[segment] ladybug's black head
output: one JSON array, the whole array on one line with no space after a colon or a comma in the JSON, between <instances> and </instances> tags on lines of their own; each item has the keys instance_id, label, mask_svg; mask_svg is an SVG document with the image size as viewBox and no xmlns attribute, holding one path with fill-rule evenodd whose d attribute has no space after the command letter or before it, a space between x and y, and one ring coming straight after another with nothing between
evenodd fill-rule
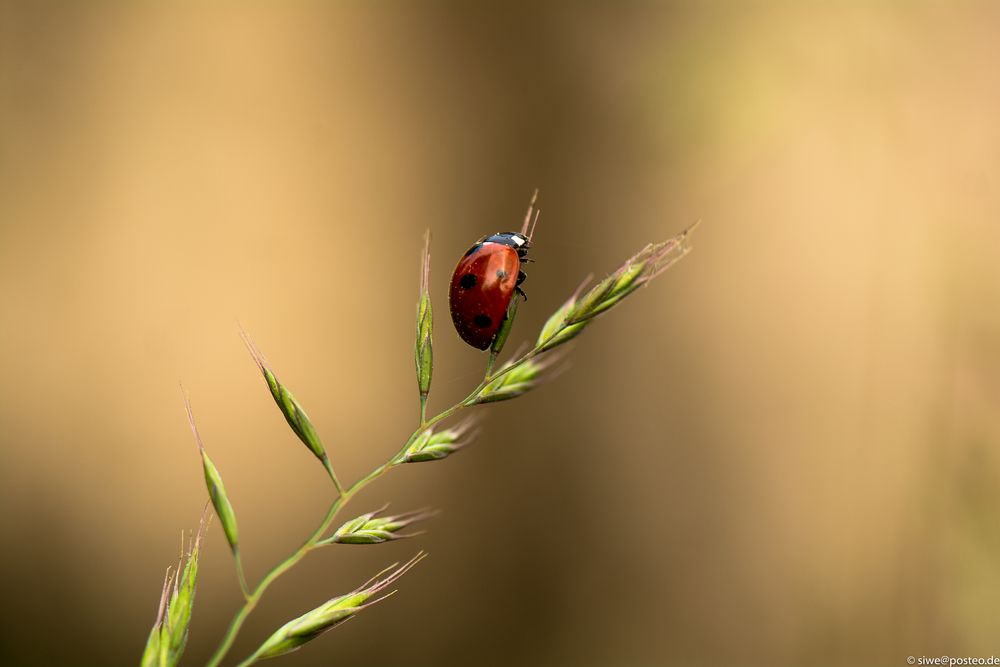
<instances>
[{"instance_id":1,"label":"ladybug's black head","mask_svg":"<svg viewBox=\"0 0 1000 667\"><path fill-rule=\"evenodd\" d=\"M495 243L509 246L515 249L522 258L525 255L529 246L527 237L522 234L515 232L503 232L488 236L482 239L481 243Z\"/></svg>"}]
</instances>

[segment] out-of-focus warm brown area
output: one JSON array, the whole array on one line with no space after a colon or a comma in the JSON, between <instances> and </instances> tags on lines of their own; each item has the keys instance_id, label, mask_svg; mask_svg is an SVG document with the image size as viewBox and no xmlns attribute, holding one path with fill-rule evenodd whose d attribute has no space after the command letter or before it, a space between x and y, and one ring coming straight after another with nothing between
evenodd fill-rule
<instances>
[{"instance_id":1,"label":"out-of-focus warm brown area","mask_svg":"<svg viewBox=\"0 0 1000 667\"><path fill-rule=\"evenodd\" d=\"M176 559L182 529L195 527L205 496L199 461L185 421L178 381L190 392L200 427L236 507L251 581L300 543L320 518L330 496L329 480L283 423L236 333L242 322L311 413L344 479L354 479L395 451L418 416L411 347L421 234L432 227L437 328L431 409L444 407L478 382L485 356L458 342L448 322L445 293L453 264L476 236L518 226L532 188L541 187L542 216L514 339L527 340L586 274L607 272L647 241L666 238L700 217L694 253L580 338L568 373L522 400L484 409L481 440L450 460L396 471L352 502L350 516L391 501L394 509L444 508L425 537L379 547L337 547L311 556L277 583L251 618L232 656L242 658L276 625L424 547L432 556L399 583L399 595L282 662L287 665L903 665L907 655L987 656L998 652L996 619L1000 610L1000 74L1000 8L992 2L732 3L524 4L493 8L401 3L0 3L0 498L2 518L0 661L5 665L134 665L153 619L163 571ZM187 664L204 664L240 599L225 541L216 523L203 564Z\"/></svg>"}]
</instances>

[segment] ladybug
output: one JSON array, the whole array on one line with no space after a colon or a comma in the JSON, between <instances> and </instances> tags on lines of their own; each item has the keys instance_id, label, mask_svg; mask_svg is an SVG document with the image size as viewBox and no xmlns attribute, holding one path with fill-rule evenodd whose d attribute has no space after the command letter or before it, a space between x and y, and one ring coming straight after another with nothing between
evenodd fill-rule
<instances>
[{"instance_id":1,"label":"ladybug","mask_svg":"<svg viewBox=\"0 0 1000 667\"><path fill-rule=\"evenodd\" d=\"M527 262L526 255L529 247L528 236L514 232L502 232L485 237L470 248L459 261L452 277L449 296L450 309L454 325L461 338L470 345L481 350L489 348L505 317L512 297L516 293L527 299L520 286L526 277L521 268L522 262Z\"/></svg>"}]
</instances>

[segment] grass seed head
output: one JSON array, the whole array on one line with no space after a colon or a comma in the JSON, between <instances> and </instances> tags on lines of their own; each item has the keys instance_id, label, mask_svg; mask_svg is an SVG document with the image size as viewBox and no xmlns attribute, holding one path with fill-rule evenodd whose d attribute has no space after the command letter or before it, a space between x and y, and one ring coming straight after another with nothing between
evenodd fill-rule
<instances>
[{"instance_id":1,"label":"grass seed head","mask_svg":"<svg viewBox=\"0 0 1000 667\"><path fill-rule=\"evenodd\" d=\"M331 463L320 438L311 421L302 406L292 394L276 377L266 360L252 341L247 333L241 329L241 334L246 345L263 376L266 381L272 397L294 433L322 464L338 489L340 485L333 470Z\"/></svg>"},{"instance_id":2,"label":"grass seed head","mask_svg":"<svg viewBox=\"0 0 1000 667\"><path fill-rule=\"evenodd\" d=\"M364 514L349 521L336 530L332 537L322 542L321 544L339 543L344 544L378 544L393 540L415 536L421 533L404 533L398 532L417 522L432 517L435 513L427 510L419 510L398 515L379 516L386 508L384 507L378 510Z\"/></svg>"},{"instance_id":3,"label":"grass seed head","mask_svg":"<svg viewBox=\"0 0 1000 667\"><path fill-rule=\"evenodd\" d=\"M474 404L492 403L516 398L535 388L543 381L552 378L542 373L548 368L561 359L561 354L544 354L520 363L508 371L504 370L513 366L513 362L508 362L496 372L497 377L488 383L476 396Z\"/></svg>"},{"instance_id":4,"label":"grass seed head","mask_svg":"<svg viewBox=\"0 0 1000 667\"><path fill-rule=\"evenodd\" d=\"M554 347L551 343L556 336L562 333L567 326L566 321L575 304L579 292L583 286L583 284L546 322L543 326L536 343L536 348L546 349L546 347Z\"/></svg>"},{"instance_id":5,"label":"grass seed head","mask_svg":"<svg viewBox=\"0 0 1000 667\"><path fill-rule=\"evenodd\" d=\"M285 624L269 637L244 664L249 664L261 659L275 657L292 652L329 630L351 618L362 610L389 596L392 592L377 596L426 556L422 551L402 566L391 566L374 577L359 588L347 594L334 598Z\"/></svg>"},{"instance_id":6,"label":"grass seed head","mask_svg":"<svg viewBox=\"0 0 1000 667\"><path fill-rule=\"evenodd\" d=\"M189 398L185 397L185 402L190 426L196 440L202 460L206 486L213 506L222 526L228 542L234 555L239 552L237 523L234 510L226 492L220 473L214 463L208 455L195 422Z\"/></svg>"},{"instance_id":7,"label":"grass seed head","mask_svg":"<svg viewBox=\"0 0 1000 667\"><path fill-rule=\"evenodd\" d=\"M455 427L437 432L432 429L427 429L419 434L395 463L411 463L433 461L445 458L456 451L467 445L472 438L463 439L474 420L466 420Z\"/></svg>"},{"instance_id":8,"label":"grass seed head","mask_svg":"<svg viewBox=\"0 0 1000 667\"><path fill-rule=\"evenodd\" d=\"M503 320L490 346L490 352L494 358L501 353L511 331L516 314L520 298L516 293L512 298L509 304Z\"/></svg>"},{"instance_id":9,"label":"grass seed head","mask_svg":"<svg viewBox=\"0 0 1000 667\"><path fill-rule=\"evenodd\" d=\"M429 289L430 263L430 230L425 234L425 245L422 257L422 263L420 293L417 309L415 353L415 364L419 390L422 399L425 401L430 389L433 365L432 334L433 330L433 320L432 307Z\"/></svg>"},{"instance_id":10,"label":"grass seed head","mask_svg":"<svg viewBox=\"0 0 1000 667\"><path fill-rule=\"evenodd\" d=\"M182 548L181 558L176 570L172 573L168 570L162 591L156 620L148 638L146 647L140 662L141 667L174 667L179 661L186 645L194 602L201 545L207 521L207 513L203 513L197 534L190 541L186 551Z\"/></svg>"},{"instance_id":11,"label":"grass seed head","mask_svg":"<svg viewBox=\"0 0 1000 667\"><path fill-rule=\"evenodd\" d=\"M537 348L542 351L550 350L574 338L599 315L611 309L632 293L646 284L682 258L690 251L689 234L696 227L697 223L680 234L664 242L647 245L611 274L584 292L584 284L552 315L543 327L536 344Z\"/></svg>"}]
</instances>

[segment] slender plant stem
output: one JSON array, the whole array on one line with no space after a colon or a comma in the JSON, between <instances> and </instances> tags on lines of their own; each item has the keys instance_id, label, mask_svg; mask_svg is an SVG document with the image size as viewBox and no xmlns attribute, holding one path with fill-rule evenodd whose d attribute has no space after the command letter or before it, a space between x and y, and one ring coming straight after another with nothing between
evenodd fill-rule
<instances>
[{"instance_id":1,"label":"slender plant stem","mask_svg":"<svg viewBox=\"0 0 1000 667\"><path fill-rule=\"evenodd\" d=\"M303 558L326 530L335 517L339 509L348 497L346 493L338 496L332 503L320 525L308 539L297 550L267 573L250 595L246 597L245 601L232 620L222 642L207 663L207 667L216 667L222 660L230 648L247 617L257 604L264 592L273 581Z\"/></svg>"},{"instance_id":2,"label":"slender plant stem","mask_svg":"<svg viewBox=\"0 0 1000 667\"><path fill-rule=\"evenodd\" d=\"M496 360L497 356L497 352L491 349L490 351L485 373L484 378L489 378L493 370Z\"/></svg>"},{"instance_id":3,"label":"slender plant stem","mask_svg":"<svg viewBox=\"0 0 1000 667\"><path fill-rule=\"evenodd\" d=\"M343 488L328 458L324 458L323 463L332 481L337 492L338 496L343 494Z\"/></svg>"},{"instance_id":4,"label":"slender plant stem","mask_svg":"<svg viewBox=\"0 0 1000 667\"><path fill-rule=\"evenodd\" d=\"M239 582L244 598L248 598L250 595L250 591L246 579L241 557L240 551L236 550L234 553L235 566L237 571Z\"/></svg>"},{"instance_id":5,"label":"slender plant stem","mask_svg":"<svg viewBox=\"0 0 1000 667\"><path fill-rule=\"evenodd\" d=\"M425 400L421 402L421 423L395 455L344 490L334 499L322 521L309 538L294 552L268 572L250 593L242 573L242 565L238 560L237 564L245 597L245 601L233 618L222 641L205 667L217 667L227 654L246 619L256 606L265 591L277 578L297 563L314 548L327 531L339 512L354 495L387 472L421 433L432 426L452 416L462 409L474 405L478 395L487 384L511 371L538 353L537 348L530 351L510 365L494 373L492 368L496 355L491 354L484 379L466 398L433 417L425 419ZM250 665L251 661L245 661L239 665ZM333 477L339 491L339 485Z\"/></svg>"}]
</instances>

